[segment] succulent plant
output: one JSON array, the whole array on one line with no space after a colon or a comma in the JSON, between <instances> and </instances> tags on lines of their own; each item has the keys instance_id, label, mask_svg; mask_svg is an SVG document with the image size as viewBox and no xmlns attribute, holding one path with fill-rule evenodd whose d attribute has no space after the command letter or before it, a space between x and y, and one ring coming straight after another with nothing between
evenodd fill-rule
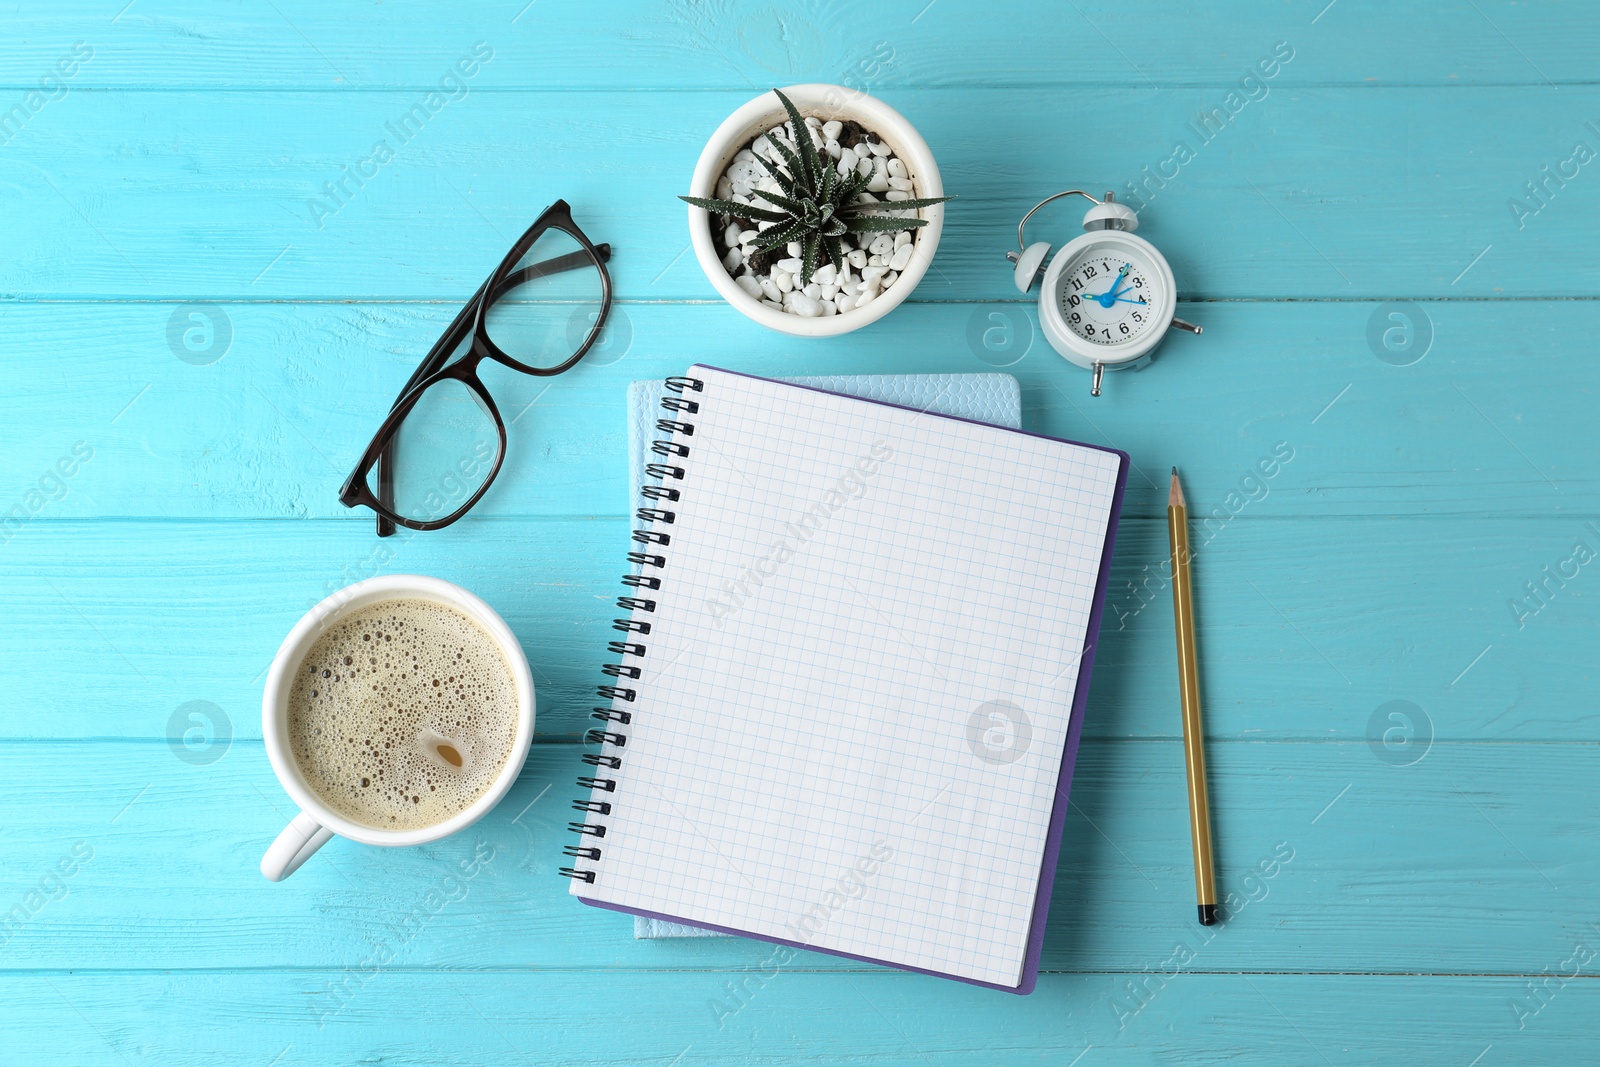
<instances>
[{"instance_id":1,"label":"succulent plant","mask_svg":"<svg viewBox=\"0 0 1600 1067\"><path fill-rule=\"evenodd\" d=\"M795 137L792 147L774 131L767 135L784 162L775 166L761 161L782 192L754 190L751 195L771 203L771 208L729 200L681 196L684 201L713 213L753 221L760 233L753 246L756 253L766 253L794 241L800 242L802 267L799 284L805 286L825 260L841 271L844 264L841 238L848 233L889 232L924 227L928 220L876 212L913 210L942 203L951 197L857 202L871 179L870 174L841 176L834 162L814 144L804 120L796 107L779 89L772 90L786 108Z\"/></svg>"}]
</instances>

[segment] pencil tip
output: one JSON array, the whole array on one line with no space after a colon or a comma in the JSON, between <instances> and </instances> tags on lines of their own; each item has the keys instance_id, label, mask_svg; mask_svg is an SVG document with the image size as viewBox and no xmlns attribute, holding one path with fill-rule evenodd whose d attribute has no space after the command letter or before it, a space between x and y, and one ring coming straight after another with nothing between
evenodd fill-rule
<instances>
[{"instance_id":1,"label":"pencil tip","mask_svg":"<svg viewBox=\"0 0 1600 1067\"><path fill-rule=\"evenodd\" d=\"M1179 476L1176 468L1174 465L1171 469L1171 477L1175 479Z\"/></svg>"}]
</instances>

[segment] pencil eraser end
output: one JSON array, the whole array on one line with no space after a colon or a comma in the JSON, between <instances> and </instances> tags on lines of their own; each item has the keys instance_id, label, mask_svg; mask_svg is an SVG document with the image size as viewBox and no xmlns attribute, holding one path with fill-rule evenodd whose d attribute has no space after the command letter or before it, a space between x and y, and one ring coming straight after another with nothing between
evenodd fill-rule
<instances>
[{"instance_id":1,"label":"pencil eraser end","mask_svg":"<svg viewBox=\"0 0 1600 1067\"><path fill-rule=\"evenodd\" d=\"M1198 904L1198 917L1201 924L1206 926L1215 925L1217 921L1217 906L1214 904Z\"/></svg>"}]
</instances>

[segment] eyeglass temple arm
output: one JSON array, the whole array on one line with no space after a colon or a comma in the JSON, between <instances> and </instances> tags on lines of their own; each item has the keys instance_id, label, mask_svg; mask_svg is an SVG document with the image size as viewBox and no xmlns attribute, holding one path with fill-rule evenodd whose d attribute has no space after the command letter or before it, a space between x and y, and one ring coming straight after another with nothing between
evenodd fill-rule
<instances>
[{"instance_id":1,"label":"eyeglass temple arm","mask_svg":"<svg viewBox=\"0 0 1600 1067\"><path fill-rule=\"evenodd\" d=\"M444 365L459 346L470 329L477 307L488 285L487 279L451 323L401 389L391 410L423 380ZM513 286L534 279L581 268L593 262L587 252L576 252L527 266L507 276L490 299L497 299ZM383 448L374 467L379 499L385 507L393 507L393 437ZM381 513L377 519L377 536L386 537L395 533L395 525ZM608 262L612 251L610 244L602 243L594 247L602 262Z\"/></svg>"}]
</instances>

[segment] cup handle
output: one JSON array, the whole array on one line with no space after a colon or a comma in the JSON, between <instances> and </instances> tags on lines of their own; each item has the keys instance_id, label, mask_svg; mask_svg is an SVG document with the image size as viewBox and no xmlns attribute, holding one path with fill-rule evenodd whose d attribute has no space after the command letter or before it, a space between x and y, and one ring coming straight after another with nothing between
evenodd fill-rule
<instances>
[{"instance_id":1,"label":"cup handle","mask_svg":"<svg viewBox=\"0 0 1600 1067\"><path fill-rule=\"evenodd\" d=\"M304 812L298 812L293 820L278 836L261 860L260 867L262 874L269 880L278 882L292 874L333 836L333 831L322 826Z\"/></svg>"}]
</instances>

